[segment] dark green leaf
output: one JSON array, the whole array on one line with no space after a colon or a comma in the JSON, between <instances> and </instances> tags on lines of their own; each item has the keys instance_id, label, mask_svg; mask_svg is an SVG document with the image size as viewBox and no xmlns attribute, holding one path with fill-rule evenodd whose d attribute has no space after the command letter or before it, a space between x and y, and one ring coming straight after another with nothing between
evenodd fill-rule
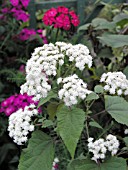
<instances>
[{"instance_id":1,"label":"dark green leaf","mask_svg":"<svg viewBox=\"0 0 128 170\"><path fill-rule=\"evenodd\" d=\"M125 73L126 76L128 80L128 67L127 65L123 71L124 75Z\"/></svg>"},{"instance_id":2,"label":"dark green leaf","mask_svg":"<svg viewBox=\"0 0 128 170\"><path fill-rule=\"evenodd\" d=\"M85 159L80 160L80 159L73 160L68 166L68 169L66 170L126 170L126 163L125 159L121 158L113 157L103 163L100 164L100 166L93 161Z\"/></svg>"},{"instance_id":3,"label":"dark green leaf","mask_svg":"<svg viewBox=\"0 0 128 170\"><path fill-rule=\"evenodd\" d=\"M65 106L62 107L62 108L57 111L57 131L58 131L66 146L72 157L73 158L74 156L76 147L82 131L84 126L85 114L86 113L82 110L78 108L73 108L71 109Z\"/></svg>"},{"instance_id":4,"label":"dark green leaf","mask_svg":"<svg viewBox=\"0 0 128 170\"><path fill-rule=\"evenodd\" d=\"M75 159L77 160L73 160L68 166L67 170L100 170L100 168L98 168L97 164L93 161L85 159L80 159L82 160L78 159Z\"/></svg>"},{"instance_id":5,"label":"dark green leaf","mask_svg":"<svg viewBox=\"0 0 128 170\"><path fill-rule=\"evenodd\" d=\"M128 102L122 98L118 96L107 96L106 94L105 99L105 108L108 113L119 123L124 124L128 126Z\"/></svg>"},{"instance_id":6,"label":"dark green leaf","mask_svg":"<svg viewBox=\"0 0 128 170\"><path fill-rule=\"evenodd\" d=\"M18 170L40 170L42 169L47 170L51 170L52 168L52 163L54 159L54 150L53 143L50 137L41 131L35 131L34 133L33 131L32 137L29 141L28 148L23 150L20 158L20 162L18 168Z\"/></svg>"},{"instance_id":7,"label":"dark green leaf","mask_svg":"<svg viewBox=\"0 0 128 170\"><path fill-rule=\"evenodd\" d=\"M50 119L53 120L56 114L57 109L58 105L58 103L50 103L47 107L47 112L48 114Z\"/></svg>"},{"instance_id":8,"label":"dark green leaf","mask_svg":"<svg viewBox=\"0 0 128 170\"><path fill-rule=\"evenodd\" d=\"M89 122L89 124L90 126L98 128L103 129L96 121L93 121Z\"/></svg>"},{"instance_id":9,"label":"dark green leaf","mask_svg":"<svg viewBox=\"0 0 128 170\"><path fill-rule=\"evenodd\" d=\"M128 137L123 138L123 139L127 147L128 147ZM128 149L128 148L127 149Z\"/></svg>"}]
</instances>

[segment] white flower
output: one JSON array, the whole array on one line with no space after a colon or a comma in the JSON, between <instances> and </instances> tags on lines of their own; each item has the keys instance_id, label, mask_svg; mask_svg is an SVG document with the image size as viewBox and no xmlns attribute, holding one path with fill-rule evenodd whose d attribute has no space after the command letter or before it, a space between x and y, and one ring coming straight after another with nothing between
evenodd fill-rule
<instances>
[{"instance_id":1,"label":"white flower","mask_svg":"<svg viewBox=\"0 0 128 170\"><path fill-rule=\"evenodd\" d=\"M127 80L125 75L121 72L110 72L106 73L103 73L101 77L100 82L101 82L105 83L104 88L105 91L107 91L111 94L115 94L120 95L118 96L125 94L123 95L128 95L128 80Z\"/></svg>"},{"instance_id":2,"label":"white flower","mask_svg":"<svg viewBox=\"0 0 128 170\"><path fill-rule=\"evenodd\" d=\"M57 79L57 84L60 84L62 82L62 78L61 77Z\"/></svg>"},{"instance_id":3,"label":"white flower","mask_svg":"<svg viewBox=\"0 0 128 170\"><path fill-rule=\"evenodd\" d=\"M9 136L15 140L13 141L19 145L23 145L28 139L27 135L30 134L28 133L34 131L34 126L31 122L31 117L38 114L38 112L36 108L35 110L35 105L29 105L31 106L27 106L23 109L25 110L20 109L14 113L10 115L9 120L9 127L8 125Z\"/></svg>"},{"instance_id":4,"label":"white flower","mask_svg":"<svg viewBox=\"0 0 128 170\"><path fill-rule=\"evenodd\" d=\"M111 153L113 157L117 152L119 148L119 142L116 137L116 136L109 134L106 138L106 146L107 148Z\"/></svg>"},{"instance_id":5,"label":"white flower","mask_svg":"<svg viewBox=\"0 0 128 170\"><path fill-rule=\"evenodd\" d=\"M92 56L89 55L89 50L86 46L81 44L76 44L78 45L74 45L70 46L70 48L66 50L66 54L69 58L69 61L73 62L74 61L76 62L75 66L81 70L81 71L84 70L85 66L86 63L90 69L91 65L92 67Z\"/></svg>"},{"instance_id":6,"label":"white flower","mask_svg":"<svg viewBox=\"0 0 128 170\"><path fill-rule=\"evenodd\" d=\"M100 159L104 160L106 156L106 154L108 149L109 153L110 151L112 156L116 155L117 152L119 147L119 142L116 137L116 136L109 134L106 138L106 142L105 140L101 138L93 142L94 139L93 138L89 138L88 141L88 146L87 144L89 151L89 152L93 153L93 157L91 159L95 161L96 162L98 162L98 159Z\"/></svg>"},{"instance_id":7,"label":"white flower","mask_svg":"<svg viewBox=\"0 0 128 170\"><path fill-rule=\"evenodd\" d=\"M87 94L91 93L92 92L87 89L87 84L82 81L84 80L77 78L79 77L75 74L73 75L72 75L68 77L61 79L58 80L62 82L60 83L63 84L63 88L59 90L58 94L59 98L64 100L66 106L69 106L77 104L78 100L78 98L83 100L85 99Z\"/></svg>"}]
</instances>

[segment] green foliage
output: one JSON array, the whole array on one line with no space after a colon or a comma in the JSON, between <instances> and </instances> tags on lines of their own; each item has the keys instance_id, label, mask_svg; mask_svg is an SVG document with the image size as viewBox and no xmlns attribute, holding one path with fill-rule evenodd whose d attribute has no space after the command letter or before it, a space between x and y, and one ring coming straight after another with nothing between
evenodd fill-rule
<instances>
[{"instance_id":1,"label":"green foliage","mask_svg":"<svg viewBox=\"0 0 128 170\"><path fill-rule=\"evenodd\" d=\"M58 97L57 96L57 94L52 91L51 90L46 98L42 98L39 103L38 106L39 107L49 101L50 99Z\"/></svg>"},{"instance_id":2,"label":"green foliage","mask_svg":"<svg viewBox=\"0 0 128 170\"><path fill-rule=\"evenodd\" d=\"M112 47L115 48L121 47L127 45L128 45L128 35L124 35L110 34L102 34L102 35L100 38L98 35L97 39L98 37L103 44L107 44L107 45Z\"/></svg>"},{"instance_id":3,"label":"green foliage","mask_svg":"<svg viewBox=\"0 0 128 170\"><path fill-rule=\"evenodd\" d=\"M43 167L45 170L49 170L52 169L52 164L54 157L54 148L53 143L50 137L44 133L40 131L34 131L31 138L29 141L28 148L23 150L21 155L20 162L18 168L20 170L39 170L43 165Z\"/></svg>"},{"instance_id":4,"label":"green foliage","mask_svg":"<svg viewBox=\"0 0 128 170\"><path fill-rule=\"evenodd\" d=\"M86 10L87 16L85 20L85 24L79 27L77 33L75 29L70 33L61 31L48 27L44 27L42 21L43 11L38 11L37 16L39 28L46 29L47 31L46 35L50 43L53 43L59 41L71 42L72 44L76 44L80 43L85 45L89 48L91 56L93 56L93 66L90 68L86 68L83 72L75 70L77 75L89 84L87 88L95 92L89 94L84 101L78 101L78 104L73 107L66 107L62 101L58 97L57 92L61 88L56 83L55 77L50 77L49 79L53 89L49 92L47 97L40 100L38 107L42 106L42 113L32 119L32 121L35 126L35 130L30 137L29 141L24 147L18 147L9 139L7 134L8 118L3 115L3 112L0 116L0 170L16 170L19 162L18 170L39 170L37 169L51 170L53 161L55 157L59 157L59 170L126 170L126 163L128 147L128 138L124 133L124 131L128 125L128 96L123 97L105 95L104 90L99 81L102 73L110 71L122 71L128 79L128 37L127 33L128 29L128 18L127 5L122 3L118 6L98 1L90 7L90 11ZM4 21L0 21L0 75L0 101L12 94L19 93L19 86L25 82L25 72L20 72L19 69L22 64L26 65L26 61L30 58L34 48L43 45L42 39L37 36L33 37L27 41L23 42L16 40L15 37L23 27L28 27L29 23L19 23L9 16L9 19ZM90 137L97 139L106 137L107 134L113 134L120 140L120 147L116 157L112 157L108 152L105 161L98 160L98 163L91 160L92 156L88 151L87 139ZM74 69L66 60L66 67L61 67L64 77L66 77L69 72L73 75ZM61 74L59 68L57 71Z\"/></svg>"},{"instance_id":5,"label":"green foliage","mask_svg":"<svg viewBox=\"0 0 128 170\"><path fill-rule=\"evenodd\" d=\"M71 155L72 158L74 158L74 156L77 144L79 139L84 126L85 114L86 113L82 110L78 108L69 108L65 106L63 106L57 113L57 122L58 120L57 127L57 131L58 131L66 146Z\"/></svg>"},{"instance_id":6,"label":"green foliage","mask_svg":"<svg viewBox=\"0 0 128 170\"><path fill-rule=\"evenodd\" d=\"M100 85L96 85L94 89L95 93L103 93L103 87Z\"/></svg>"},{"instance_id":7,"label":"green foliage","mask_svg":"<svg viewBox=\"0 0 128 170\"><path fill-rule=\"evenodd\" d=\"M108 113L119 123L124 124L128 126L128 102L126 101L122 98L118 96L105 96L105 108Z\"/></svg>"},{"instance_id":8,"label":"green foliage","mask_svg":"<svg viewBox=\"0 0 128 170\"><path fill-rule=\"evenodd\" d=\"M114 157L110 159L99 165L90 160L86 159L76 160L72 161L70 165L69 163L68 170L122 170L120 169L126 170L126 161L122 158L118 158Z\"/></svg>"},{"instance_id":9,"label":"green foliage","mask_svg":"<svg viewBox=\"0 0 128 170\"><path fill-rule=\"evenodd\" d=\"M87 96L86 101L95 100L96 100L100 97L95 93L93 93L95 92L91 93Z\"/></svg>"}]
</instances>

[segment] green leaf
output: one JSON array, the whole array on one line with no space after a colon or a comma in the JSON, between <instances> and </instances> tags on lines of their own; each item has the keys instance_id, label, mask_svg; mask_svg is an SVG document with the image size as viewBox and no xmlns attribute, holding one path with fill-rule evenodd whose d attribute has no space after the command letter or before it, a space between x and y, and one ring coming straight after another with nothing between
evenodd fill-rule
<instances>
[{"instance_id":1,"label":"green leaf","mask_svg":"<svg viewBox=\"0 0 128 170\"><path fill-rule=\"evenodd\" d=\"M94 89L95 93L103 93L104 91L103 87L100 85L96 85Z\"/></svg>"},{"instance_id":2,"label":"green leaf","mask_svg":"<svg viewBox=\"0 0 128 170\"><path fill-rule=\"evenodd\" d=\"M117 25L113 22L110 22L103 18L96 18L92 20L92 24L95 28L95 30L99 30L106 29L111 30L115 28L116 26Z\"/></svg>"},{"instance_id":3,"label":"green leaf","mask_svg":"<svg viewBox=\"0 0 128 170\"><path fill-rule=\"evenodd\" d=\"M126 76L128 80L128 67L127 65L123 71L124 75L125 73Z\"/></svg>"},{"instance_id":4,"label":"green leaf","mask_svg":"<svg viewBox=\"0 0 128 170\"><path fill-rule=\"evenodd\" d=\"M62 108L57 111L57 130L59 133L67 148L70 153L72 158L73 158L75 153L76 147L82 131L84 126L85 114L85 112L81 109L77 108L73 108L71 109L65 106L62 107Z\"/></svg>"},{"instance_id":5,"label":"green leaf","mask_svg":"<svg viewBox=\"0 0 128 170\"><path fill-rule=\"evenodd\" d=\"M96 37L100 39L102 43L114 48L122 47L126 45L128 45L128 35L123 35L113 34L109 34L103 33L105 34L101 34L103 35L99 37Z\"/></svg>"},{"instance_id":6,"label":"green leaf","mask_svg":"<svg viewBox=\"0 0 128 170\"><path fill-rule=\"evenodd\" d=\"M94 92L90 93L86 98L86 101L95 100L99 98L99 96L95 93Z\"/></svg>"},{"instance_id":7,"label":"green leaf","mask_svg":"<svg viewBox=\"0 0 128 170\"><path fill-rule=\"evenodd\" d=\"M42 128L45 128L53 125L53 122L50 120L44 120L42 123Z\"/></svg>"},{"instance_id":8,"label":"green leaf","mask_svg":"<svg viewBox=\"0 0 128 170\"><path fill-rule=\"evenodd\" d=\"M47 94L49 95L45 98L42 98L39 103L38 106L39 107L49 101L50 99L58 97L57 96L57 94L52 91L51 91Z\"/></svg>"},{"instance_id":9,"label":"green leaf","mask_svg":"<svg viewBox=\"0 0 128 170\"><path fill-rule=\"evenodd\" d=\"M87 159L83 159L79 160L81 159L75 159L77 160L73 160L68 166L67 170L100 170L100 168L98 168L97 164L93 161Z\"/></svg>"},{"instance_id":10,"label":"green leaf","mask_svg":"<svg viewBox=\"0 0 128 170\"><path fill-rule=\"evenodd\" d=\"M81 31L89 30L88 29L88 27L92 24L88 23L86 24L85 24L81 26L78 28L78 32Z\"/></svg>"},{"instance_id":11,"label":"green leaf","mask_svg":"<svg viewBox=\"0 0 128 170\"><path fill-rule=\"evenodd\" d=\"M124 141L127 147L128 147L128 137L123 138Z\"/></svg>"},{"instance_id":12,"label":"green leaf","mask_svg":"<svg viewBox=\"0 0 128 170\"><path fill-rule=\"evenodd\" d=\"M34 131L31 138L29 141L28 148L23 150L20 158L20 162L18 168L18 170L41 170L42 167L45 170L50 170L52 169L52 165L54 158L54 150L53 143L50 137L41 131Z\"/></svg>"},{"instance_id":13,"label":"green leaf","mask_svg":"<svg viewBox=\"0 0 128 170\"><path fill-rule=\"evenodd\" d=\"M93 161L85 159L79 160L81 159L77 159L73 161L68 165L68 169L66 170L126 170L127 166L126 168L126 163L125 159L121 158L113 157L103 163L100 164L100 166Z\"/></svg>"},{"instance_id":14,"label":"green leaf","mask_svg":"<svg viewBox=\"0 0 128 170\"><path fill-rule=\"evenodd\" d=\"M120 13L114 17L113 20L115 22L120 22L121 20L128 19L128 14L122 13Z\"/></svg>"},{"instance_id":15,"label":"green leaf","mask_svg":"<svg viewBox=\"0 0 128 170\"><path fill-rule=\"evenodd\" d=\"M106 94L105 99L105 108L106 110L117 122L128 126L128 102L124 100L124 99L118 96L107 96Z\"/></svg>"},{"instance_id":16,"label":"green leaf","mask_svg":"<svg viewBox=\"0 0 128 170\"><path fill-rule=\"evenodd\" d=\"M103 129L96 121L93 121L89 122L89 125L93 127L100 128L98 129Z\"/></svg>"},{"instance_id":17,"label":"green leaf","mask_svg":"<svg viewBox=\"0 0 128 170\"><path fill-rule=\"evenodd\" d=\"M57 111L58 103L50 103L47 107L47 112L49 116L50 119L53 120L55 116Z\"/></svg>"},{"instance_id":18,"label":"green leaf","mask_svg":"<svg viewBox=\"0 0 128 170\"><path fill-rule=\"evenodd\" d=\"M101 170L126 170L127 167L125 159L116 157L111 157L110 159L106 161L102 164L101 165Z\"/></svg>"}]
</instances>

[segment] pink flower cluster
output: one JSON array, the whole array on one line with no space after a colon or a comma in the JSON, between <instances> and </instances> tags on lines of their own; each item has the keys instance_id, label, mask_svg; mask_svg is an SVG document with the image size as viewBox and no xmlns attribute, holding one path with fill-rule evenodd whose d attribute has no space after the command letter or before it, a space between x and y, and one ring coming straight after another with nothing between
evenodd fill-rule
<instances>
[{"instance_id":1,"label":"pink flower cluster","mask_svg":"<svg viewBox=\"0 0 128 170\"><path fill-rule=\"evenodd\" d=\"M16 20L19 20L23 22L27 22L29 20L29 16L30 16L26 11L26 9L28 5L30 0L10 0L11 6L12 7L3 7L1 11L3 14L12 14L13 16L13 18L14 16ZM3 5L6 6L6 3Z\"/></svg>"},{"instance_id":2,"label":"pink flower cluster","mask_svg":"<svg viewBox=\"0 0 128 170\"><path fill-rule=\"evenodd\" d=\"M26 107L24 106L29 106L31 104L35 104L37 107L38 103L38 102L33 101L32 96L28 96L25 92L25 94L21 95L23 94L17 94L13 95L6 99L2 102L1 103L0 109L0 113L5 113L6 116L10 116L11 114L15 112L21 108L23 109ZM41 112L41 108L40 107L38 111Z\"/></svg>"},{"instance_id":3,"label":"pink flower cluster","mask_svg":"<svg viewBox=\"0 0 128 170\"><path fill-rule=\"evenodd\" d=\"M31 37L36 35L37 34L41 37L39 38L43 38L42 39L45 45L46 44L48 43L46 38L43 34L43 30L42 29L38 29L36 32L34 29L23 28L25 29L21 29L23 30L18 34L18 38L22 41L25 41L31 38Z\"/></svg>"},{"instance_id":4,"label":"pink flower cluster","mask_svg":"<svg viewBox=\"0 0 128 170\"><path fill-rule=\"evenodd\" d=\"M76 27L78 26L80 22L78 17L73 10L71 11L69 11L69 9L63 6L59 6L58 8L52 8L46 11L43 17L43 19L42 19L45 25L54 26L54 28L60 28L66 30L70 30L71 27L74 26L72 27Z\"/></svg>"}]
</instances>

